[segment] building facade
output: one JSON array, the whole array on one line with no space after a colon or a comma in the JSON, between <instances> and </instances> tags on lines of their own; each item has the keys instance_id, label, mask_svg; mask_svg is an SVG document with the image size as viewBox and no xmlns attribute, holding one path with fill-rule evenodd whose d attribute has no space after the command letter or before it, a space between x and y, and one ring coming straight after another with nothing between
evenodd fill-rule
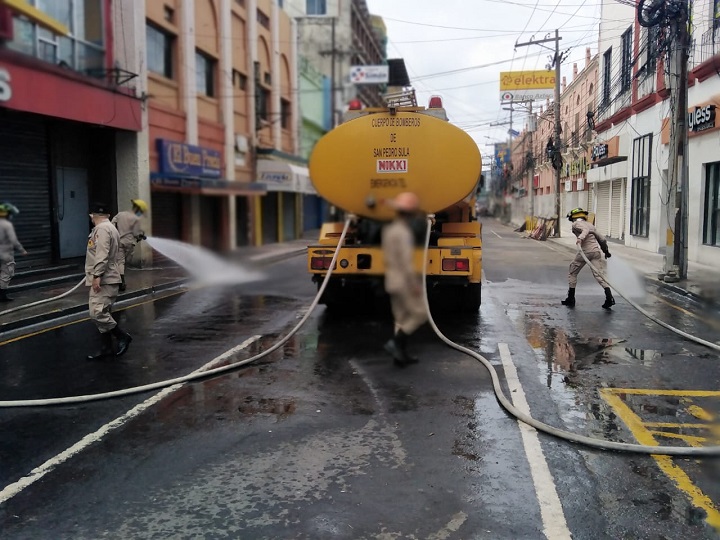
<instances>
[{"instance_id":1,"label":"building facade","mask_svg":"<svg viewBox=\"0 0 720 540\"><path fill-rule=\"evenodd\" d=\"M89 229L88 210L91 202L103 202L115 210L128 208L132 197L148 198L147 170L146 118L142 100L145 90L140 71L142 63L143 25L132 0L60 0L53 2L29 1L10 5L0 0L0 200L12 202L21 210L15 221L17 234L30 254L17 260L18 269L64 266L84 257Z\"/></svg>"},{"instance_id":2,"label":"building facade","mask_svg":"<svg viewBox=\"0 0 720 540\"><path fill-rule=\"evenodd\" d=\"M302 194L309 182L304 161L298 154L298 95L294 21L272 0L165 0L147 3L149 150L155 234L223 251L242 245L257 245L296 238L301 230Z\"/></svg>"},{"instance_id":3,"label":"building facade","mask_svg":"<svg viewBox=\"0 0 720 540\"><path fill-rule=\"evenodd\" d=\"M587 172L590 166L593 131L588 119L594 114L598 73L598 58L587 48L584 67L579 71L578 64L573 64L572 78L569 85L564 76L561 85L560 105L561 111L561 140L559 145L563 162L560 171L560 217L564 216L570 209L580 206L584 208L592 208L594 194L587 181ZM554 144L555 131L554 104L549 103L533 104L538 116L533 115L523 131L513 140L512 153L512 169L509 176L509 189L507 193L512 199L512 222L521 223L527 216L550 217L556 214L556 173L547 149ZM561 219L560 226L569 234L569 222ZM519 110L528 111L527 104Z\"/></svg>"},{"instance_id":4,"label":"building facade","mask_svg":"<svg viewBox=\"0 0 720 540\"><path fill-rule=\"evenodd\" d=\"M591 183L618 186L622 203L618 209L597 206L598 218L608 211L607 218L622 232L614 237L635 248L668 255L673 252L677 230L678 185L671 185L669 169L671 165L670 131L673 124L670 85L668 55L677 45L660 26L645 28L638 24L635 8L605 1L602 7L602 20L600 30L601 81L598 96L597 140L593 150L595 158L589 177ZM717 75L720 64L720 14L718 2L694 2L693 6L688 71L688 107L685 124L688 140L686 160L689 168L687 260L712 265L720 264L720 208L718 171L720 167L720 126L715 119L715 110L720 104L720 80ZM626 20L628 25L618 25L619 20Z\"/></svg>"}]
</instances>

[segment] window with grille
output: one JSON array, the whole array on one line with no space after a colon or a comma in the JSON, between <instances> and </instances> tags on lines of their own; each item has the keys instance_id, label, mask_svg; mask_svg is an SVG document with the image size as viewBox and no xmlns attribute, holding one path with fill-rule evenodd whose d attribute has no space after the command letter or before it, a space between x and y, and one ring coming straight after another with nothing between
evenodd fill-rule
<instances>
[{"instance_id":1,"label":"window with grille","mask_svg":"<svg viewBox=\"0 0 720 540\"><path fill-rule=\"evenodd\" d=\"M649 233L650 207L650 185L652 142L652 134L648 134L633 140L632 176L631 205L630 235L648 237Z\"/></svg>"},{"instance_id":2,"label":"window with grille","mask_svg":"<svg viewBox=\"0 0 720 540\"><path fill-rule=\"evenodd\" d=\"M603 80L602 101L602 105L605 107L609 106L611 87L611 76L612 46L603 54Z\"/></svg>"},{"instance_id":3,"label":"window with grille","mask_svg":"<svg viewBox=\"0 0 720 540\"><path fill-rule=\"evenodd\" d=\"M720 161L714 163L706 164L706 177L703 228L703 243L706 245L716 246L720 247Z\"/></svg>"},{"instance_id":4,"label":"window with grille","mask_svg":"<svg viewBox=\"0 0 720 540\"><path fill-rule=\"evenodd\" d=\"M632 78L632 28L631 26L627 31L623 33L621 38L622 48L621 68L620 79L621 86L620 89L620 94L630 89Z\"/></svg>"}]
</instances>

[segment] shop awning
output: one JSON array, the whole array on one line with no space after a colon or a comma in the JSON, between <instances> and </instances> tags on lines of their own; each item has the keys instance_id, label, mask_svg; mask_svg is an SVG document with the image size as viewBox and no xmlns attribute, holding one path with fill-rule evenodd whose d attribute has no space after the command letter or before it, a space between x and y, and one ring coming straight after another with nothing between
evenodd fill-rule
<instances>
[{"instance_id":1,"label":"shop awning","mask_svg":"<svg viewBox=\"0 0 720 540\"><path fill-rule=\"evenodd\" d=\"M266 186L267 191L279 191L311 194L315 194L316 192L310 180L307 167L291 163L287 161L276 159L258 159L257 164L257 177L258 181Z\"/></svg>"},{"instance_id":2,"label":"shop awning","mask_svg":"<svg viewBox=\"0 0 720 540\"><path fill-rule=\"evenodd\" d=\"M267 191L265 185L259 183L232 181L223 179L214 179L190 177L182 177L165 175L160 173L151 173L150 177L151 181L151 190L155 191L176 192L188 194L194 194L210 196L237 196L264 195Z\"/></svg>"},{"instance_id":3,"label":"shop awning","mask_svg":"<svg viewBox=\"0 0 720 540\"><path fill-rule=\"evenodd\" d=\"M588 183L607 181L609 181L628 177L628 161L625 160L606 165L593 168L587 171L587 179Z\"/></svg>"}]
</instances>

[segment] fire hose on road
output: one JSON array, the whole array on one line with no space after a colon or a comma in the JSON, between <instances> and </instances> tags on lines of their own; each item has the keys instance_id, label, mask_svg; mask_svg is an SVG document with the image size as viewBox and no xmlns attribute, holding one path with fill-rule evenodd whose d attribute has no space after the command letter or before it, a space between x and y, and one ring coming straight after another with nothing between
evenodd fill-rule
<instances>
[{"instance_id":1,"label":"fire hose on road","mask_svg":"<svg viewBox=\"0 0 720 540\"><path fill-rule=\"evenodd\" d=\"M431 315L426 288L424 298L429 323L436 334L445 344L479 361L489 372L496 398L506 411L520 421L542 432L561 439L597 449L648 455L660 455L686 457L720 457L720 446L697 447L655 446L611 441L584 436L551 426L534 418L515 407L511 400L506 396L495 368L484 356L449 339L440 331ZM185 376L140 386L105 393L55 398L8 401L0 401L0 408L63 405L82 403L107 399L140 393L207 378L233 370L256 361L272 353L284 345L305 323L317 305L325 290L343 244L349 227L355 216L349 216L346 221L326 275L313 301L302 318L288 334L266 350L249 358L223 366L189 374ZM239 346L230 349L209 363L212 364L229 358L239 350ZM428 216L425 246L426 259L433 216ZM679 334L716 349L718 346L685 333L678 330ZM653 320L659 322L641 308L620 294L631 304ZM423 281L427 276L427 267L423 264ZM676 330L663 323L664 327Z\"/></svg>"}]
</instances>

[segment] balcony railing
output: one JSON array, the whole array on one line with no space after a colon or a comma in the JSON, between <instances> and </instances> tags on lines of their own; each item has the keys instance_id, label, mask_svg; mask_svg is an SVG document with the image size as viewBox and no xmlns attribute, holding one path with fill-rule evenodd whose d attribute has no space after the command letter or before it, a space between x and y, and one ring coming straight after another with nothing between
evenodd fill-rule
<instances>
[{"instance_id":1,"label":"balcony railing","mask_svg":"<svg viewBox=\"0 0 720 540\"><path fill-rule=\"evenodd\" d=\"M99 43L95 43L70 36L59 36L48 30L28 20L15 16L13 20L13 39L6 42L6 47L50 63L95 77L105 68L105 49L100 38Z\"/></svg>"},{"instance_id":2,"label":"balcony railing","mask_svg":"<svg viewBox=\"0 0 720 540\"><path fill-rule=\"evenodd\" d=\"M708 60L720 52L720 29L711 28L701 35L700 46L695 45L691 50L690 65L691 69Z\"/></svg>"}]
</instances>

